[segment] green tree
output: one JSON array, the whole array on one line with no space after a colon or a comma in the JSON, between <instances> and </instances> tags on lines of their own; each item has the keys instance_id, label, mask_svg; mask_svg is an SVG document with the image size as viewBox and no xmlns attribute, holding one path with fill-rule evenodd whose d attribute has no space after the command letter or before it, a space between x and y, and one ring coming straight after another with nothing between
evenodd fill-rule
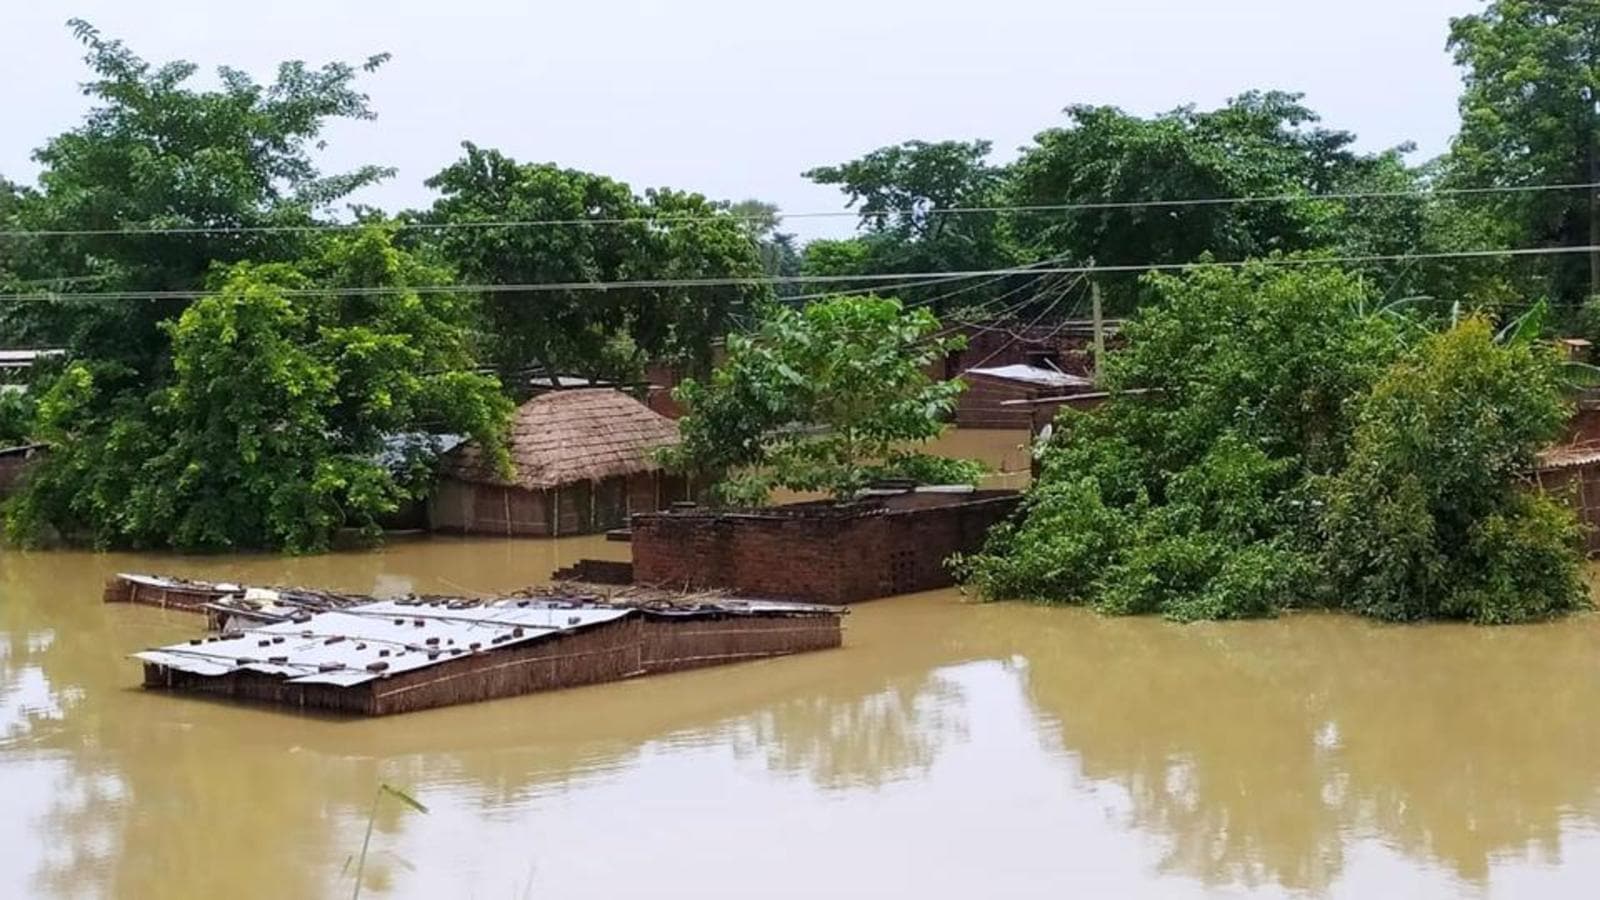
<instances>
[{"instance_id":1,"label":"green tree","mask_svg":"<svg viewBox=\"0 0 1600 900\"><path fill-rule=\"evenodd\" d=\"M803 268L805 275L843 275L982 270L1012 266L1017 259L998 212L947 214L949 210L993 207L998 201L1007 170L987 162L992 149L989 141L952 141L928 142L915 140L878 149L840 165L814 168L802 174L817 183L838 186L860 215L858 236L847 241L816 241L806 247ZM963 302L974 303L1000 294L1014 285L1002 279L964 293ZM913 303L941 292L938 288L904 290L902 298Z\"/></svg>"},{"instance_id":2,"label":"green tree","mask_svg":"<svg viewBox=\"0 0 1600 900\"><path fill-rule=\"evenodd\" d=\"M1351 133L1318 127L1318 115L1301 103L1299 93L1247 92L1214 111L1184 107L1146 119L1113 107L1082 105L1067 107L1068 125L1041 132L1014 164L1006 199L1016 205L1113 204L1096 208L1019 212L1011 223L1029 256L1040 259L1063 251L1104 265L1185 264L1207 257L1230 260L1317 249L1355 249L1352 238L1373 232L1381 221L1351 223L1347 216L1373 207L1301 199L1244 203L1197 203L1179 206L1113 205L1147 200L1192 201L1240 197L1289 197L1407 183L1399 150L1371 157L1355 153ZM1108 299L1128 309L1136 300L1136 275L1108 280ZM1379 229L1378 247L1392 246L1395 234L1406 238L1406 224ZM1391 216L1405 211L1390 204L1380 208Z\"/></svg>"},{"instance_id":3,"label":"green tree","mask_svg":"<svg viewBox=\"0 0 1600 900\"><path fill-rule=\"evenodd\" d=\"M1480 13L1451 20L1449 46L1463 72L1464 90L1460 100L1461 128L1450 153L1450 184L1463 188L1592 183L1600 178L1600 4L1551 0L1494 0ZM1520 246L1580 247L1600 244L1600 198L1594 190L1508 192L1477 197L1472 204L1513 227ZM1559 303L1573 308L1590 294L1600 293L1600 253L1554 256L1538 264L1543 290Z\"/></svg>"},{"instance_id":4,"label":"green tree","mask_svg":"<svg viewBox=\"0 0 1600 900\"><path fill-rule=\"evenodd\" d=\"M213 264L291 258L301 252L303 237L291 232L193 230L303 226L348 194L387 175L391 170L370 166L334 175L321 174L311 157L329 120L373 118L366 97L353 86L360 72L374 72L388 57L374 55L359 67L336 62L313 69L301 62L283 62L273 83L261 85L239 70L221 67L215 89L195 89L188 84L198 67L182 60L155 66L79 19L68 24L85 46L93 78L82 88L95 104L79 127L51 139L33 155L42 168L38 190L22 193L11 221L16 229L77 232L69 235L0 238L0 256L18 269L12 274L32 289L175 291L201 289ZM71 346L83 357L118 360L148 374L163 360L167 338L159 323L182 313L186 300L122 303L62 300L18 305L8 326L19 339L52 346Z\"/></svg>"},{"instance_id":5,"label":"green tree","mask_svg":"<svg viewBox=\"0 0 1600 900\"><path fill-rule=\"evenodd\" d=\"M754 199L747 199L729 205L729 213L743 222L752 239L757 245L763 269L767 276L777 278L793 278L801 274L801 258L795 235L781 231L782 215L776 204ZM790 281L775 286L775 294L780 297L797 295L800 289Z\"/></svg>"},{"instance_id":6,"label":"green tree","mask_svg":"<svg viewBox=\"0 0 1600 900\"><path fill-rule=\"evenodd\" d=\"M301 552L325 549L336 529L349 526L375 533L378 519L427 487L384 460L388 440L396 435L460 433L501 450L509 405L494 379L471 373L467 300L455 294L413 290L448 280L448 273L393 247L386 230L374 228L320 240L315 254L294 263L237 263L222 275L217 289L189 307L171 326L173 381L143 396L121 386L114 363L75 362L40 399L39 435L57 447L9 510L9 531L23 541L38 540L52 529L70 538L86 537L99 545L211 550L265 547Z\"/></svg>"},{"instance_id":7,"label":"green tree","mask_svg":"<svg viewBox=\"0 0 1600 900\"><path fill-rule=\"evenodd\" d=\"M0 176L0 231L19 229L21 225L18 216L21 205L26 194L20 186ZM10 291L18 289L20 285L14 270L17 264L10 253L0 253L0 291ZM9 309L7 305L0 303L0 327L6 326ZM12 329L6 328L0 334L9 334ZM1 242L0 247L6 247Z\"/></svg>"},{"instance_id":8,"label":"green tree","mask_svg":"<svg viewBox=\"0 0 1600 900\"><path fill-rule=\"evenodd\" d=\"M626 184L601 176L548 164L522 164L496 151L466 143L464 157L427 181L442 196L418 219L441 226L430 239L468 282L491 284L520 284L735 278L760 278L765 271L755 238L743 221L701 195L663 189L636 196ZM613 377L632 377L651 358L669 358L703 367L709 362L712 344L734 327L735 316L771 293L763 284L493 293L483 303L492 355L506 371L537 367ZM498 227L481 223L551 220L574 223L547 227Z\"/></svg>"},{"instance_id":9,"label":"green tree","mask_svg":"<svg viewBox=\"0 0 1600 900\"><path fill-rule=\"evenodd\" d=\"M930 364L958 345L958 340L939 335L939 321L925 309L906 311L897 300L865 296L843 296L813 303L800 312L783 306L768 308L754 333L729 336L727 357L704 384L690 378L674 394L686 411L680 423L684 441L665 455L670 466L715 483L720 497L729 502L760 505L773 487L804 491L826 490L843 499L877 477L912 477L921 480L975 482L982 469L970 462L937 459L905 449L938 436L963 386L959 381L935 381L926 374Z\"/></svg>"},{"instance_id":10,"label":"green tree","mask_svg":"<svg viewBox=\"0 0 1600 900\"><path fill-rule=\"evenodd\" d=\"M1487 623L1526 621L1585 607L1589 602L1581 575L1581 531L1571 511L1547 496L1531 492L1520 480L1534 467L1536 452L1560 435L1570 412L1562 397L1562 378L1555 353L1526 339L1497 343L1488 321L1471 317L1447 332L1431 337L1413 354L1395 364L1362 402L1349 465L1328 482L1322 531L1334 602L1365 614L1392 620L1448 618Z\"/></svg>"},{"instance_id":11,"label":"green tree","mask_svg":"<svg viewBox=\"0 0 1600 900\"><path fill-rule=\"evenodd\" d=\"M1303 601L1312 562L1306 485L1313 476L1338 471L1353 425L1347 399L1365 391L1401 349L1397 331L1388 318L1362 314L1367 295L1359 280L1332 267L1285 268L1260 265L1238 270L1208 267L1181 277L1150 276L1145 285L1154 299L1126 324L1128 347L1111 356L1105 377L1113 397L1095 413L1064 411L1043 455L1043 470L1018 519L994 532L983 552L957 564L983 595L1088 604L1113 614L1157 613L1181 620L1257 616Z\"/></svg>"}]
</instances>

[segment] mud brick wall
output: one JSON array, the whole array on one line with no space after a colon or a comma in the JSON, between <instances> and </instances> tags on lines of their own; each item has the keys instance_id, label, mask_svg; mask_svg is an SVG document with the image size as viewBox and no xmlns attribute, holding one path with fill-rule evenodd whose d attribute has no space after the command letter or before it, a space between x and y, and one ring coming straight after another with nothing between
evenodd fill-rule
<instances>
[{"instance_id":1,"label":"mud brick wall","mask_svg":"<svg viewBox=\"0 0 1600 900\"><path fill-rule=\"evenodd\" d=\"M909 494L878 504L853 504L845 508L826 504L803 504L764 511L723 512L688 510L636 515L631 522L635 583L674 589L726 588L747 596L839 604L948 586L954 583L943 562L955 553L979 550L988 531L1014 511L1020 498L1014 491L988 491L970 495Z\"/></svg>"},{"instance_id":2,"label":"mud brick wall","mask_svg":"<svg viewBox=\"0 0 1600 900\"><path fill-rule=\"evenodd\" d=\"M16 491L29 470L41 459L44 451L42 447L32 449L13 449L9 452L0 455L0 499L4 499Z\"/></svg>"}]
</instances>

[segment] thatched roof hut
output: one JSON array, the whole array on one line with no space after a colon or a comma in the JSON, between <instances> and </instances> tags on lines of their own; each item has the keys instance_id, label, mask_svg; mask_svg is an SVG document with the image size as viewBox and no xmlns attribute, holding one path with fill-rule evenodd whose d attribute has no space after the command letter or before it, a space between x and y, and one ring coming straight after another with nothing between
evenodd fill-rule
<instances>
[{"instance_id":1,"label":"thatched roof hut","mask_svg":"<svg viewBox=\"0 0 1600 900\"><path fill-rule=\"evenodd\" d=\"M682 482L663 473L655 452L680 440L676 423L617 390L602 388L548 391L524 403L514 414L509 436L512 476L504 477L475 443L467 443L442 457L441 482L431 505L431 521L436 529L481 533L551 535L584 533L622 526L631 512L652 511L683 497Z\"/></svg>"}]
</instances>

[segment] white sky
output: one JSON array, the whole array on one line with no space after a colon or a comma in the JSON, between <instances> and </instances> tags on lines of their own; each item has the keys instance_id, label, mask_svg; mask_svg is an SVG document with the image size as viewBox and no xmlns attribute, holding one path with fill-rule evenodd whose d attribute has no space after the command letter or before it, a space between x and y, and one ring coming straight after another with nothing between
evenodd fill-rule
<instances>
[{"instance_id":1,"label":"white sky","mask_svg":"<svg viewBox=\"0 0 1600 900\"><path fill-rule=\"evenodd\" d=\"M77 87L86 71L64 20L82 16L153 62L185 57L208 69L225 62L267 79L279 59L353 61L387 49L395 60L364 82L380 119L331 129L323 161L329 171L369 162L398 166L398 177L358 198L391 209L428 203L422 181L456 157L461 139L498 148L523 161L552 161L621 178L637 189L665 185L728 199L758 196L793 212L839 209L841 195L801 179L799 172L905 139L989 138L1006 158L1074 102L1111 103L1142 115L1191 102L1210 107L1250 87L1304 91L1327 125L1356 131L1368 149L1413 140L1424 157L1442 152L1455 128L1459 78L1444 48L1448 18L1481 8L1477 0L819 0L783 5L747 0L385 0L6 0L0 4L0 174L27 181L37 174L28 154L49 136L72 126L87 106ZM805 236L848 231L852 220L800 220L790 225Z\"/></svg>"}]
</instances>

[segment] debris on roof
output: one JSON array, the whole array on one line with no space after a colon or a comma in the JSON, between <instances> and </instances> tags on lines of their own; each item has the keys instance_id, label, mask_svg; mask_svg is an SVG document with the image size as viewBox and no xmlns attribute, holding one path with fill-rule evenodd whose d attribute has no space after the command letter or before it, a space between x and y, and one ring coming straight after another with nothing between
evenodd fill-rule
<instances>
[{"instance_id":1,"label":"debris on roof","mask_svg":"<svg viewBox=\"0 0 1600 900\"><path fill-rule=\"evenodd\" d=\"M389 600L137 576L119 576L106 593L130 584L210 596L203 605L223 628L219 633L133 654L145 664L145 686L371 715L388 714L678 670L837 647L842 643L842 609L811 604L755 600L708 592L690 595L644 590L602 592L580 585L526 591L517 596L486 600L443 597L411 597ZM310 611L305 600L343 604Z\"/></svg>"}]
</instances>

